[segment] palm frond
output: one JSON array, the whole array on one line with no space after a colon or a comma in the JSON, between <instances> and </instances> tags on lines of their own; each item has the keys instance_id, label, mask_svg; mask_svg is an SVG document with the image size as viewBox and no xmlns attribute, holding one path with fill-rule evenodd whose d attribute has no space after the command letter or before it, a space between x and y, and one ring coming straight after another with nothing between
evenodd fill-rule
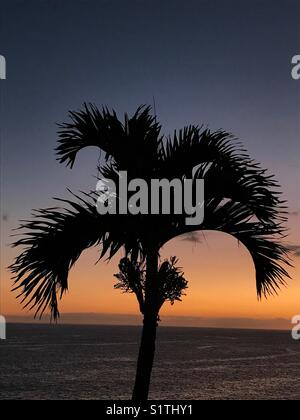
<instances>
[{"instance_id":1,"label":"palm frond","mask_svg":"<svg viewBox=\"0 0 300 420\"><path fill-rule=\"evenodd\" d=\"M286 247L278 241L275 241L268 229L263 228L254 223L251 223L236 232L228 232L237 238L248 250L253 260L256 272L256 281L257 291L259 298L274 294L276 294L281 287L287 284L286 279L290 278L289 274L283 266L291 266L289 257L289 253Z\"/></svg>"},{"instance_id":2,"label":"palm frond","mask_svg":"<svg viewBox=\"0 0 300 420\"><path fill-rule=\"evenodd\" d=\"M211 198L230 199L242 203L250 208L254 216L264 223L268 223L285 220L284 209L284 201L280 200L279 184L275 180L273 176L268 174L266 170L261 168L259 164L250 158L238 140L229 133L222 130L214 132L200 127L190 126L174 134L162 148L162 159L160 169L160 176L169 178L196 177L205 179L206 201ZM197 174L193 174L193 168L198 167Z\"/></svg>"},{"instance_id":3,"label":"palm frond","mask_svg":"<svg viewBox=\"0 0 300 420\"><path fill-rule=\"evenodd\" d=\"M115 111L111 111L107 108L104 108L100 111L95 105L89 104L85 104L82 110L68 113L71 121L59 125L59 144L56 149L59 162L62 163L66 162L67 166L73 167L78 153L82 148L93 146L98 148L104 152L106 160L111 160L118 165L118 169L127 170L131 168L151 168L151 163L157 160L158 147L161 141L160 134L161 126L155 122L155 118L151 114L151 107L140 106L131 118L125 113L124 123L120 121Z\"/></svg>"},{"instance_id":4,"label":"palm frond","mask_svg":"<svg viewBox=\"0 0 300 420\"><path fill-rule=\"evenodd\" d=\"M100 259L107 255L110 259L124 245L128 252L132 252L133 244L130 240L130 232L122 230L121 225L127 226L123 219L101 216L97 213L95 204L88 194L85 199L76 195L78 202L68 200L56 199L61 203L68 204L67 208L54 208L39 210L34 213L34 219L23 223L20 228L23 232L22 237L13 244L14 247L24 247L23 251L9 268L15 276L15 289L21 290L19 296L26 303L25 307L36 310L36 315L42 316L48 306L54 319L59 316L57 293L61 295L68 289L68 273L85 249L97 245L101 248Z\"/></svg>"},{"instance_id":5,"label":"palm frond","mask_svg":"<svg viewBox=\"0 0 300 420\"><path fill-rule=\"evenodd\" d=\"M161 146L161 154L162 158L161 165L161 169L162 173L173 177L186 175L188 170L190 172L194 167L204 163L220 162L233 158L237 150L243 152L241 145L231 134L222 130L218 130L214 132L207 128L192 125L175 132L173 136L169 136L167 142Z\"/></svg>"},{"instance_id":6,"label":"palm frond","mask_svg":"<svg viewBox=\"0 0 300 420\"><path fill-rule=\"evenodd\" d=\"M216 202L212 202L206 206L206 212L205 221L199 230L212 230L226 233L234 237L247 248L252 258L256 272L256 282L258 297L267 296L274 293L286 284L286 279L290 278L286 267L291 266L289 255L289 250L286 246L282 244L282 239L285 233L285 228L283 224L273 224L267 225L260 222L254 222L248 207L240 203L229 201L220 205ZM183 227L182 232L186 233L197 230L190 227Z\"/></svg>"},{"instance_id":7,"label":"palm frond","mask_svg":"<svg viewBox=\"0 0 300 420\"><path fill-rule=\"evenodd\" d=\"M115 111L110 112L107 108L103 108L101 112L97 107L91 104L84 104L83 110L69 112L69 116L71 121L67 123L59 124L59 145L56 149L59 162L62 163L66 162L67 166L73 167L78 153L82 148L94 146L99 148L106 153L106 159L114 156L114 150L118 153L118 148L124 137L124 127L117 117Z\"/></svg>"}]
</instances>

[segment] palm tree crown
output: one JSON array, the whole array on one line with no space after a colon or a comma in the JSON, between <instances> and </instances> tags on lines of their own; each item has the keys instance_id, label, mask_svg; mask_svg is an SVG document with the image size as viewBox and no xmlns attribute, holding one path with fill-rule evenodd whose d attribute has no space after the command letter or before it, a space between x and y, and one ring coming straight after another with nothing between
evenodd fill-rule
<instances>
[{"instance_id":1,"label":"palm tree crown","mask_svg":"<svg viewBox=\"0 0 300 420\"><path fill-rule=\"evenodd\" d=\"M21 226L27 232L13 244L24 248L10 268L15 277L15 288L20 290L21 301L40 316L49 308L54 319L59 316L58 300L68 288L68 273L85 249L95 246L99 247L99 257L111 258L123 247L126 257L121 261L118 288L130 290L140 295L139 304L144 305L139 288L145 288L146 279L141 266L153 248L158 252L162 246L175 237L197 230L217 230L232 235L248 249L255 266L258 297L276 292L289 276L284 265L289 265L288 250L280 241L285 232L285 213L277 182L263 169L249 157L238 141L230 134L221 130L214 132L205 127L189 126L167 138L161 135L161 126L152 115L150 107L140 107L131 118L126 115L123 122L119 120L115 112L104 108L100 110L93 105L85 105L82 111L70 112L70 122L60 125L57 151L58 161L72 168L78 153L83 147L96 146L104 153L104 163L99 168L101 175L110 179L117 179L119 171L126 170L129 178L155 179L200 178L205 181L205 218L202 226L186 226L184 215L99 215L95 207L95 193L75 195L69 200L58 200L58 207L36 211L33 220L24 222ZM176 300L187 286L181 272L177 272L179 288L173 297L167 285L163 296L164 300ZM169 273L176 274L175 259L159 267L167 280ZM123 274L130 268L138 277L136 285ZM196 165L197 171L192 173Z\"/></svg>"}]
</instances>

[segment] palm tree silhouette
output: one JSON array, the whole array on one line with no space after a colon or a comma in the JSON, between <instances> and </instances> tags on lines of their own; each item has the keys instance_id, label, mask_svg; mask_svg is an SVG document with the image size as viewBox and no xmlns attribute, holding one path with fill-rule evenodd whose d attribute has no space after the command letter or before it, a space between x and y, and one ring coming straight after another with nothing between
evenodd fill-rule
<instances>
[{"instance_id":1,"label":"palm tree silhouette","mask_svg":"<svg viewBox=\"0 0 300 420\"><path fill-rule=\"evenodd\" d=\"M289 264L288 249L279 241L284 235L286 217L277 182L258 164L250 158L237 140L230 134L224 131L211 132L208 128L189 126L166 138L161 135L161 126L152 115L150 107L140 107L132 117L125 116L124 122L120 121L115 112L104 108L100 110L95 105L85 105L82 110L70 113L70 121L59 126L59 145L57 149L58 160L73 168L79 150L94 145L104 152L104 163L99 166L100 174L108 179L117 179L119 171L127 171L128 179L141 178L148 182L152 179L205 179L205 221L199 226L185 225L185 215L107 214L100 216L95 207L95 193L82 193L69 200L59 200L60 206L36 211L34 220L25 222L20 226L27 231L14 245L25 247L10 268L14 275L15 289L20 289L20 296L27 307L36 311L35 315L42 316L46 309L50 309L53 320L59 317L58 300L68 288L68 273L84 250L93 246L99 246L101 258L111 259L121 248L126 256L120 261L116 287L124 291L135 293L143 318L143 328L133 396L133 400L142 402L147 400L154 357L156 336L160 309L166 300L173 303L181 297L188 285L174 256L169 261L159 262L159 254L162 247L173 238L199 230L215 230L224 232L233 236L249 250L255 266L258 298L275 293L286 281L288 273L284 267Z\"/></svg>"}]
</instances>

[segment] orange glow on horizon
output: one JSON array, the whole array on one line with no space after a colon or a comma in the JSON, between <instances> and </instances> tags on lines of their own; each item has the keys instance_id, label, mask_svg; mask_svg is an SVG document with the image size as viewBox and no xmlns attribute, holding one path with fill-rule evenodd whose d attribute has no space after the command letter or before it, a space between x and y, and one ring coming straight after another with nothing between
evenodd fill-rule
<instances>
[{"instance_id":1,"label":"orange glow on horizon","mask_svg":"<svg viewBox=\"0 0 300 420\"><path fill-rule=\"evenodd\" d=\"M162 315L205 317L225 317L280 318L290 319L299 312L300 283L294 280L299 276L299 268L290 270L292 280L289 281L288 287L282 289L278 296L273 296L266 300L258 301L256 296L254 267L249 254L243 246L238 246L237 241L224 234L208 232L198 244L191 243L179 238L168 244L162 251L162 259L176 254L179 259L179 264L183 269L185 276L189 281L189 288L182 302L178 302L173 306L166 303L162 311ZM138 314L138 307L134 294L123 294L113 288L114 280L113 274L118 271L117 266L121 253L110 263L101 262L96 266L97 254L96 250L86 251L69 275L69 291L64 297L60 305L61 313L91 313ZM23 311L19 302L15 299L16 293L10 293L12 283L8 271L2 271L1 276L4 281L2 287L2 309L5 315L28 315L28 311Z\"/></svg>"}]
</instances>

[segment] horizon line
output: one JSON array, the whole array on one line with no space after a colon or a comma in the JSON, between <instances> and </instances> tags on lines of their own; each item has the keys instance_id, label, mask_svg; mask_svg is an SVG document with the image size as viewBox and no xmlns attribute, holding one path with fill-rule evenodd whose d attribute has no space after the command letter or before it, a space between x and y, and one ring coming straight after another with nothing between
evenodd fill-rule
<instances>
[{"instance_id":1,"label":"horizon line","mask_svg":"<svg viewBox=\"0 0 300 420\"><path fill-rule=\"evenodd\" d=\"M162 317L160 327L176 327L199 328L214 328L268 330L292 330L292 325L291 321L285 318L263 318L241 317L212 317L167 315ZM122 326L142 326L142 320L140 315L136 314L94 313L96 312L67 312L61 314L57 324L64 325L99 325ZM51 322L50 315L46 314L42 319L36 318L27 314L22 315L18 314L4 314L8 323L46 324Z\"/></svg>"}]
</instances>

